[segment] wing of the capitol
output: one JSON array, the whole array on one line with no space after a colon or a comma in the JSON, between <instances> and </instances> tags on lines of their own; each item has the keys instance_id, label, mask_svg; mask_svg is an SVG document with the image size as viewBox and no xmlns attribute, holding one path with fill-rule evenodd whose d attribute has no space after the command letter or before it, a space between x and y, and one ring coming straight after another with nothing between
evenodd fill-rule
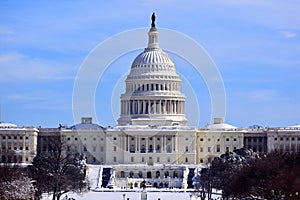
<instances>
[{"instance_id":1,"label":"wing of the capitol","mask_svg":"<svg viewBox=\"0 0 300 200\"><path fill-rule=\"evenodd\" d=\"M87 163L97 170L99 179L95 187L140 188L143 183L155 187L192 188L192 178L196 167L209 164L215 158L226 152L241 148L247 148L259 153L265 153L277 150L285 152L300 152L300 126L296 126L273 128L254 127L250 128L238 128L225 123L223 118L215 118L214 123L201 128L189 127L185 112L186 96L180 91L181 80L176 71L175 65L171 58L159 47L159 32L154 23L155 18L148 33L148 46L133 60L130 71L126 79L126 88L120 99L121 110L117 125L112 127L103 127L94 123L91 117L82 117L81 123L71 126L60 126L56 128L45 128L29 126L18 126L13 124L0 122L0 163L17 163L30 164L35 156L48 151L49 144L54 138L65 141L66 145L65 152L77 153L85 156Z\"/></svg>"}]
</instances>

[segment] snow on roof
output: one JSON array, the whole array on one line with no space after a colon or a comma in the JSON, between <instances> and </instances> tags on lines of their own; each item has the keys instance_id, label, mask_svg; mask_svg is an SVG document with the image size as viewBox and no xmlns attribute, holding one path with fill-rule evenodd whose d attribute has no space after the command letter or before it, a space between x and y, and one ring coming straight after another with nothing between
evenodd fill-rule
<instances>
[{"instance_id":1,"label":"snow on roof","mask_svg":"<svg viewBox=\"0 0 300 200\"><path fill-rule=\"evenodd\" d=\"M8 123L0 122L0 128L4 128L13 127L17 127L17 125L10 123Z\"/></svg>"}]
</instances>

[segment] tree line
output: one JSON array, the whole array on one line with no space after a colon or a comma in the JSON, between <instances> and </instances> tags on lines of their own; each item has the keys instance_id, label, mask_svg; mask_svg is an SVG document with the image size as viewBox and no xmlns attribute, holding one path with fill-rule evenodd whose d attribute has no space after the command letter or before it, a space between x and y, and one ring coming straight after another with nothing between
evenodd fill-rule
<instances>
[{"instance_id":1,"label":"tree line","mask_svg":"<svg viewBox=\"0 0 300 200\"><path fill-rule=\"evenodd\" d=\"M222 191L222 199L268 199L272 200L279 199L293 200L300 199L300 153L285 153L277 151L260 155L250 150L244 148L242 149L238 149L233 152L227 152L219 157L215 158L209 167L202 169L197 176L193 177L197 187L195 195L202 199L211 198L212 188L214 188Z\"/></svg>"},{"instance_id":2,"label":"tree line","mask_svg":"<svg viewBox=\"0 0 300 200\"><path fill-rule=\"evenodd\" d=\"M89 183L86 174L86 165L84 157L75 152L66 152L66 144L60 139L62 138L52 140L54 141L49 142L48 151L40 153L35 157L32 164L25 167L15 164L8 163L0 165L0 199L7 200L13 199L16 200L40 200L43 194L51 194L53 200L59 200L65 194L69 192L81 193L89 191Z\"/></svg>"}]
</instances>

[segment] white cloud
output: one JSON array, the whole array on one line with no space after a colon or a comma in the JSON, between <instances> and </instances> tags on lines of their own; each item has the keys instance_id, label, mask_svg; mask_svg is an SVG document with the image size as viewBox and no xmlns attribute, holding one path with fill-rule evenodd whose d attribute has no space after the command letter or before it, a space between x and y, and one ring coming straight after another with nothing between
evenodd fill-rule
<instances>
[{"instance_id":1,"label":"white cloud","mask_svg":"<svg viewBox=\"0 0 300 200\"><path fill-rule=\"evenodd\" d=\"M265 102L276 101L280 99L278 92L278 91L270 89L262 89L258 90L251 90L243 92L239 92L235 93L232 95L234 98L238 98L249 101L258 102Z\"/></svg>"},{"instance_id":2,"label":"white cloud","mask_svg":"<svg viewBox=\"0 0 300 200\"><path fill-rule=\"evenodd\" d=\"M279 31L279 32L283 37L288 38L293 38L297 37L298 34L295 32L287 30L282 30L284 31Z\"/></svg>"},{"instance_id":3,"label":"white cloud","mask_svg":"<svg viewBox=\"0 0 300 200\"><path fill-rule=\"evenodd\" d=\"M31 58L25 55L14 52L9 52L0 55L0 66L1 70L0 77L0 81L25 81L32 80L30 81L41 80L56 80L67 79L74 78L70 74L71 69L69 67L57 62L45 60L37 58ZM76 69L74 67L74 72Z\"/></svg>"}]
</instances>

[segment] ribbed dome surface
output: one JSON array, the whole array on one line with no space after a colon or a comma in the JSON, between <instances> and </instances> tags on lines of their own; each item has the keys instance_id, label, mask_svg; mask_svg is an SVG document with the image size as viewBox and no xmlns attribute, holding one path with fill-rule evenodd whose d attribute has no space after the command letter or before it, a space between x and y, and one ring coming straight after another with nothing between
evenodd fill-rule
<instances>
[{"instance_id":1,"label":"ribbed dome surface","mask_svg":"<svg viewBox=\"0 0 300 200\"><path fill-rule=\"evenodd\" d=\"M174 66L174 64L170 57L160 49L156 49L152 50L146 50L137 56L134 61L132 65L132 68L137 67L143 67L148 66L152 64L160 64L170 66Z\"/></svg>"}]
</instances>

